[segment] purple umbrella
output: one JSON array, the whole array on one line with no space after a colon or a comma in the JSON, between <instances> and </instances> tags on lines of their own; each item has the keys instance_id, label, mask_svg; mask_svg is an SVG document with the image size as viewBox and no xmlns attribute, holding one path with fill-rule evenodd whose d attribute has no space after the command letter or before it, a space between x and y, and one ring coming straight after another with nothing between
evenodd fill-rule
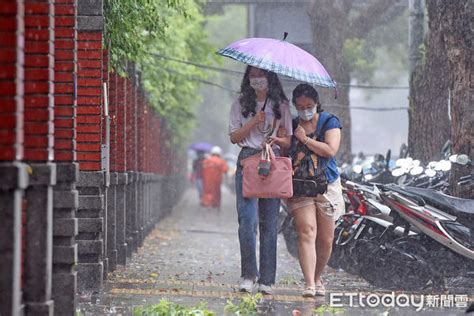
<instances>
[{"instance_id":1,"label":"purple umbrella","mask_svg":"<svg viewBox=\"0 0 474 316\"><path fill-rule=\"evenodd\" d=\"M270 71L319 86L326 87L335 88L336 84L331 78L323 66L315 57L304 50L286 41L286 31L283 40L278 40L267 38L249 38L240 40L231 44L225 48L218 50L217 54L235 59L252 66Z\"/></svg>"},{"instance_id":2,"label":"purple umbrella","mask_svg":"<svg viewBox=\"0 0 474 316\"><path fill-rule=\"evenodd\" d=\"M189 149L196 150L194 151L199 151L210 152L213 147L213 145L205 142L200 142L198 143L194 143L189 146Z\"/></svg>"}]
</instances>

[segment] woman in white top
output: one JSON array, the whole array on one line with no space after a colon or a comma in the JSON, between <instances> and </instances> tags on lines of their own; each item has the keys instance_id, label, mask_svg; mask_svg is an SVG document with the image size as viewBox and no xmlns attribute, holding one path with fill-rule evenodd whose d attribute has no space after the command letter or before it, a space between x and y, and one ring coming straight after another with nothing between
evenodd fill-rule
<instances>
[{"instance_id":1,"label":"woman in white top","mask_svg":"<svg viewBox=\"0 0 474 316\"><path fill-rule=\"evenodd\" d=\"M244 198L242 192L242 168L239 161L262 151L262 143L269 142L273 147L276 155L279 155L279 148L289 148L292 134L292 122L287 98L284 93L282 86L276 74L254 67L248 66L243 77L240 95L232 105L230 113L229 132L231 142L242 147L237 164L236 181L236 195L239 226L239 237L241 256L241 277L240 290L246 292L252 292L255 282L259 284L258 290L264 294L272 294L271 286L275 283L276 267L277 223L277 217L280 205L280 199L268 199ZM260 253L259 268L257 268L256 251L256 239L257 227L259 228L260 238ZM271 136L272 127L279 128L279 135L285 135L282 137ZM273 122L279 122L278 126Z\"/></svg>"}]
</instances>

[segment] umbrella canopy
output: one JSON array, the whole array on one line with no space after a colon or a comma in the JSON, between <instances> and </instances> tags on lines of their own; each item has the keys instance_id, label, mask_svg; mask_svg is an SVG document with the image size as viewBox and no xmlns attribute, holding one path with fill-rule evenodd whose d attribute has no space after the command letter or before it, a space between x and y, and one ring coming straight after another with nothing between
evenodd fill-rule
<instances>
[{"instance_id":1,"label":"umbrella canopy","mask_svg":"<svg viewBox=\"0 0 474 316\"><path fill-rule=\"evenodd\" d=\"M210 152L214 145L204 142L200 142L198 143L194 143L189 146L189 149L196 150L194 151L199 151Z\"/></svg>"},{"instance_id":2,"label":"umbrella canopy","mask_svg":"<svg viewBox=\"0 0 474 316\"><path fill-rule=\"evenodd\" d=\"M324 87L335 88L336 84L331 78L323 66L315 57L304 50L290 43L285 40L287 33L285 33L284 39L280 40L265 38L248 38L237 41L224 48L217 51L217 54L228 57L252 66L270 71L312 84Z\"/></svg>"}]
</instances>

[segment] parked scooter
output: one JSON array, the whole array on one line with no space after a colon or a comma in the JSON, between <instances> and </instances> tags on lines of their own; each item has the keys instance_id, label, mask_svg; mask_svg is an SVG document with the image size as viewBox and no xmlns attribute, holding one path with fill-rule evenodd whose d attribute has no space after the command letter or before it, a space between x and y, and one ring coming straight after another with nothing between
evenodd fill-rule
<instances>
[{"instance_id":1,"label":"parked scooter","mask_svg":"<svg viewBox=\"0 0 474 316\"><path fill-rule=\"evenodd\" d=\"M385 185L382 189L381 198L392 210L391 214L394 219L394 225L404 225L409 229L413 229L420 232L415 236L408 236L402 240L404 247L398 249L422 262L425 269L408 269L406 275L410 275L414 278L428 274L431 281L437 286L444 286L444 278L461 275L474 277L474 200L456 198L428 189L409 187L401 187L394 185Z\"/></svg>"},{"instance_id":2,"label":"parked scooter","mask_svg":"<svg viewBox=\"0 0 474 316\"><path fill-rule=\"evenodd\" d=\"M294 220L288 209L288 207L284 200L282 200L280 206L278 218L278 232L283 234L287 250L294 258L298 258L298 251L297 246L298 238L296 230L294 226Z\"/></svg>"},{"instance_id":3,"label":"parked scooter","mask_svg":"<svg viewBox=\"0 0 474 316\"><path fill-rule=\"evenodd\" d=\"M419 289L429 286L442 286L444 282L444 277L452 275L446 271L439 273L438 263L444 262L444 266L460 268L453 260L452 251L448 250L448 255L444 255L445 260L433 260L443 254L439 244L433 246L429 237L420 228L401 218L387 206L376 186L345 181L345 194L350 206L349 211L355 214L345 214L337 223L332 256L328 265L341 268L351 273L359 274L375 285L387 288L400 289ZM451 218L451 222L447 224L451 230L460 229L465 233L464 239L470 240L472 246L472 227L467 223L474 223L470 214L466 215L461 206L461 213L454 211L458 218ZM460 200L440 193L425 189L411 188L411 190L422 190L425 195L443 196L446 201L445 206ZM450 162L464 164L468 162L467 155L450 156ZM397 185L379 186L385 190L383 196L398 189ZM437 171L446 176L446 172L451 168L437 166ZM470 262L471 267L463 270L467 276L474 271ZM470 177L466 177L458 183L467 185ZM474 213L473 201L467 200L470 206ZM441 166L446 165L446 161L442 161ZM459 224L464 225L464 229L460 228ZM432 257L426 257L428 252ZM469 234L466 235L466 226ZM465 267L466 262L462 261Z\"/></svg>"},{"instance_id":4,"label":"parked scooter","mask_svg":"<svg viewBox=\"0 0 474 316\"><path fill-rule=\"evenodd\" d=\"M380 280L384 280L383 274L387 271L379 271L373 266L378 263L368 254L376 251L384 240L390 240L403 236L404 230L400 227L395 227L391 230L389 229L393 226L390 214L391 210L381 202L380 196L380 192L377 186L373 185L360 184L349 181L345 181L344 186L345 194L350 201L350 206L347 213L338 220L336 224L332 254L328 265L334 268L341 268L350 273L363 275L369 280L376 284ZM410 235L414 235L414 232L409 232Z\"/></svg>"}]
</instances>

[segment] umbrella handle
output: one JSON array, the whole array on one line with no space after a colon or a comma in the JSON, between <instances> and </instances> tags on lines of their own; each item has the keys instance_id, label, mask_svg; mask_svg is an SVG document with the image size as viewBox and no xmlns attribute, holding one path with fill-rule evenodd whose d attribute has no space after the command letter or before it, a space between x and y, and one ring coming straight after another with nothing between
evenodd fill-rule
<instances>
[{"instance_id":1,"label":"umbrella handle","mask_svg":"<svg viewBox=\"0 0 474 316\"><path fill-rule=\"evenodd\" d=\"M261 110L262 112L265 111L266 106L267 104L268 98L268 94L265 100L264 104Z\"/></svg>"},{"instance_id":2,"label":"umbrella handle","mask_svg":"<svg viewBox=\"0 0 474 316\"><path fill-rule=\"evenodd\" d=\"M265 125L266 125L264 121L263 124L263 128L260 128L260 124L257 125L257 130L263 134L267 134L272 128L272 126L270 124L266 129ZM264 112L267 104L268 98L268 96L267 96L264 103L263 107L262 107L261 111Z\"/></svg>"}]
</instances>

